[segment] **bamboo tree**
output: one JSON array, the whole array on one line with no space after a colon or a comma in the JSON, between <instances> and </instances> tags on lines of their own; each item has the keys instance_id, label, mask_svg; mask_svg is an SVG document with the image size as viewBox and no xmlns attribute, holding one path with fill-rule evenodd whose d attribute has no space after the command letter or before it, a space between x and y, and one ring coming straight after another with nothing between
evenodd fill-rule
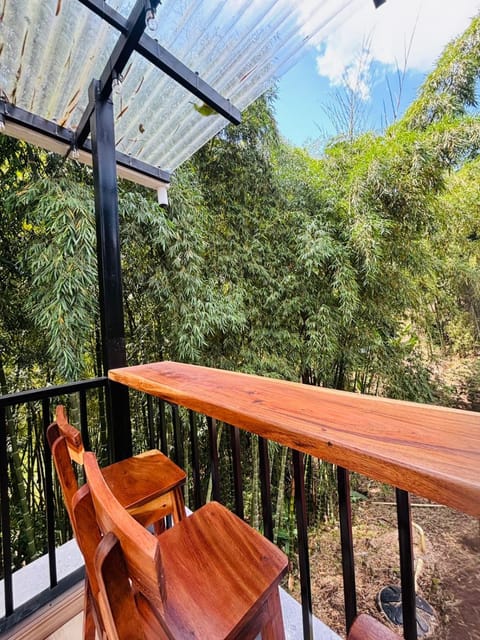
<instances>
[{"instance_id":1,"label":"bamboo tree","mask_svg":"<svg viewBox=\"0 0 480 640\"><path fill-rule=\"evenodd\" d=\"M26 493L23 467L17 440L17 434L15 420L10 407L7 407L6 414L7 438L8 436L9 450L8 455L11 468L11 473L13 493L12 494L15 498L15 506L19 509L21 522L19 526L26 542L27 556L27 562L36 556L36 550L34 528ZM4 394L7 384L2 358L0 354L0 388Z\"/></svg>"}]
</instances>

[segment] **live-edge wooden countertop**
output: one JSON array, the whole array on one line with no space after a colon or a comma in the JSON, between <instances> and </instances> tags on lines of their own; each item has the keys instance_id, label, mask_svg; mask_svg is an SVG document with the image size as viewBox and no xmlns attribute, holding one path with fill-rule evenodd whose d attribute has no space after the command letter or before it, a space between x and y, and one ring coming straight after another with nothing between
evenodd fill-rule
<instances>
[{"instance_id":1,"label":"live-edge wooden countertop","mask_svg":"<svg viewBox=\"0 0 480 640\"><path fill-rule=\"evenodd\" d=\"M362 395L217 369L166 361L110 370L108 376L112 380L233 425L274 441L480 518L480 413Z\"/></svg>"}]
</instances>

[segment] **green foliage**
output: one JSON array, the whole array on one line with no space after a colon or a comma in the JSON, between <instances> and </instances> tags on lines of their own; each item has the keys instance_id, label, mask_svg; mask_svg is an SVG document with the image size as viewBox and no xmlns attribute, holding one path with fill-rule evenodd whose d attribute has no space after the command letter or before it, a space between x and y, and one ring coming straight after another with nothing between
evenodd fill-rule
<instances>
[{"instance_id":1,"label":"green foliage","mask_svg":"<svg viewBox=\"0 0 480 640\"><path fill-rule=\"evenodd\" d=\"M34 183L30 188L19 195L18 202L28 212L23 225L24 231L31 235L26 260L32 273L27 309L39 329L49 336L48 352L59 376L66 379L78 379L91 371L91 358L92 324L97 314L96 273L96 247L92 191L84 183L61 177L45 178Z\"/></svg>"},{"instance_id":2,"label":"green foliage","mask_svg":"<svg viewBox=\"0 0 480 640\"><path fill-rule=\"evenodd\" d=\"M46 337L39 332L25 309L25 291L29 288L30 272L22 258L26 253L29 242L29 236L23 227L24 213L20 207L16 206L14 194L44 173L44 159L38 152L28 145L0 135L0 222L2 229L0 236L0 384L2 392L18 390L23 384L30 385L30 375L25 379L27 373L35 368L36 363L45 359Z\"/></svg>"},{"instance_id":3,"label":"green foliage","mask_svg":"<svg viewBox=\"0 0 480 640\"><path fill-rule=\"evenodd\" d=\"M476 83L480 68L480 17L476 17L472 21L468 29L458 38L445 48L434 70L426 79L417 99L410 107L403 118L403 122L407 127L415 129L423 129L440 120L446 116L455 118L464 116L468 108L477 106L476 91Z\"/></svg>"},{"instance_id":4,"label":"green foliage","mask_svg":"<svg viewBox=\"0 0 480 640\"><path fill-rule=\"evenodd\" d=\"M137 201L122 197L123 220L122 231L122 242L124 249L124 280L130 342L129 348L137 360L147 358L185 360L194 362L203 360L210 337L221 331L230 332L242 320L241 315L236 315L236 292L225 287L208 267L208 238L209 216L192 170L187 166L177 173L170 190L171 207L167 213L145 197Z\"/></svg>"}]
</instances>

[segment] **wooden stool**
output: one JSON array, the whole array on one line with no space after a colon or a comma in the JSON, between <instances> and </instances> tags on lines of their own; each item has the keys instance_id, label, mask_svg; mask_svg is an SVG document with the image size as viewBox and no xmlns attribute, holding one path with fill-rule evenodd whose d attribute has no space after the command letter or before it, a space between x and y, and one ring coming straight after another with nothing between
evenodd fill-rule
<instances>
[{"instance_id":1,"label":"wooden stool","mask_svg":"<svg viewBox=\"0 0 480 640\"><path fill-rule=\"evenodd\" d=\"M143 622L145 636L154 638L155 623L159 624L168 638L195 638L203 640L238 639L249 640L261 633L264 640L281 640L285 638L278 588L280 580L287 568L287 558L279 549L220 504L212 502L157 537L139 525L113 496L92 453L85 453L84 462L88 485L94 505L98 524L104 536L96 555L96 568L102 596L110 602L110 608L115 609L115 597L107 586L116 582L108 577L112 566L110 553L118 554L121 550L128 576L140 595L137 599L137 609Z\"/></svg>"}]
</instances>

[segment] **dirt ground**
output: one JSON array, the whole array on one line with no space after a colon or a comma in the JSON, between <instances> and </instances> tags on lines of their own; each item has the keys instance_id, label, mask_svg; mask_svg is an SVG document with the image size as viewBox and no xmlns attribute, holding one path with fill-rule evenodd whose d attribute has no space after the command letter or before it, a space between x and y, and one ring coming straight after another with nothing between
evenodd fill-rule
<instances>
[{"instance_id":1,"label":"dirt ground","mask_svg":"<svg viewBox=\"0 0 480 640\"><path fill-rule=\"evenodd\" d=\"M463 514L412 496L412 519L414 523L415 557L418 569L418 592L435 610L435 622L432 633L428 637L438 640L480 640L480 521ZM354 504L353 524L357 591L357 605L359 612L367 612L386 622L376 605L376 597L382 586L400 584L396 514L393 494L372 482L360 489L365 496ZM343 637L345 633L344 612L338 525L325 524L310 539L310 556L314 614ZM290 586L298 592L298 580L290 581ZM394 629L401 635L401 628L390 625Z\"/></svg>"}]
</instances>

